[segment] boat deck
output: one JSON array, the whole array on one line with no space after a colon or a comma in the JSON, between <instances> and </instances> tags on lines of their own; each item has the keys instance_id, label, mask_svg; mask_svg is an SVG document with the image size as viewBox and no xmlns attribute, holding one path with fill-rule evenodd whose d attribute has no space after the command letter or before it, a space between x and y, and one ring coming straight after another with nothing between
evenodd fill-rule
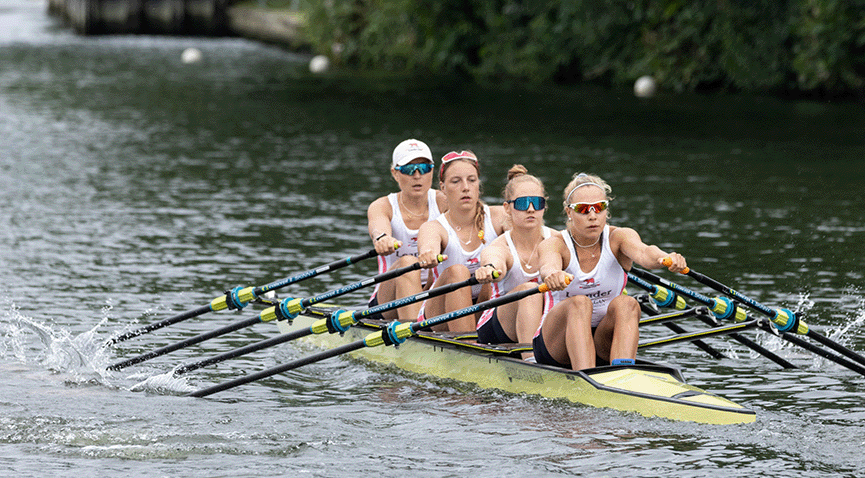
<instances>
[{"instance_id":1,"label":"boat deck","mask_svg":"<svg viewBox=\"0 0 865 478\"><path fill-rule=\"evenodd\" d=\"M575 403L638 413L645 416L714 424L750 423L756 420L755 412L727 399L687 384L679 370L673 367L641 361L631 366L603 366L577 371L526 362L520 359L520 352L531 349L529 344L486 345L476 343L474 334L455 334L432 332L422 332L397 347L390 346L366 347L351 354L376 363L392 365L406 371L474 384L482 388L536 395L548 398L568 400ZM352 327L344 334L314 334L303 339L323 349L362 339L371 333L381 330L384 322L364 319L361 324ZM278 321L279 328L284 333L309 327L336 308L315 306L292 322Z\"/></svg>"}]
</instances>

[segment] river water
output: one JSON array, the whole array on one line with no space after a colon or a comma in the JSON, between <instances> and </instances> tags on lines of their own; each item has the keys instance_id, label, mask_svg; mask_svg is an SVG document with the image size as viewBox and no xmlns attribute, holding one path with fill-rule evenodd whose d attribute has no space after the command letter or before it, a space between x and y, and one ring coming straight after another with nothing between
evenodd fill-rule
<instances>
[{"instance_id":1,"label":"river water","mask_svg":"<svg viewBox=\"0 0 865 478\"><path fill-rule=\"evenodd\" d=\"M193 39L143 36L79 37L45 13L45 4L26 0L0 0L0 237L0 469L8 476L469 476L785 476L863 476L861 448L865 443L863 377L763 333L746 334L801 367L787 371L725 338L708 341L728 356L715 361L689 344L645 351L644 358L681 367L688 381L755 409L757 423L737 426L710 426L653 419L528 397L501 394L332 359L200 400L182 394L311 353L302 343L285 345L170 380L170 368L271 336L275 329L262 324L116 372L105 371L108 364L250 316L251 311L208 314L109 348L102 344L114 335L207 303L227 288L265 283L370 249L364 221L366 204L395 188L387 174L391 147L408 136L426 140L437 157L452 149L472 148L481 158L486 200L497 202L507 168L518 161L545 181L554 205L572 173L583 170L602 174L615 189L611 223L635 227L646 241L685 254L692 267L768 305L804 311L812 328L859 352L865 351L862 257L865 201L862 197L865 113L860 104L789 101L761 97L664 95L640 102L628 92L592 89L482 90L445 81L307 74L305 57L241 39ZM368 261L285 288L281 295L307 297L374 275L374 264ZM180 53L190 46L203 51L203 62L183 65ZM690 278L664 276L714 297ZM669 336L665 328L646 328L644 337ZM345 297L350 304L366 300L365 290ZM547 224L563 226L555 205Z\"/></svg>"}]
</instances>

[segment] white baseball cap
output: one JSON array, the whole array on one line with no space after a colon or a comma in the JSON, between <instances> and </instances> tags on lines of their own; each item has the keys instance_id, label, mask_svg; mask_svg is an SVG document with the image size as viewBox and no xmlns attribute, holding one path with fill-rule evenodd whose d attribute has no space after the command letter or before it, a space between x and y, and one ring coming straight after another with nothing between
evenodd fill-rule
<instances>
[{"instance_id":1,"label":"white baseball cap","mask_svg":"<svg viewBox=\"0 0 865 478\"><path fill-rule=\"evenodd\" d=\"M433 162L432 155L429 147L424 142L414 139L408 139L398 144L393 152L392 167L403 166L418 158L423 158Z\"/></svg>"}]
</instances>

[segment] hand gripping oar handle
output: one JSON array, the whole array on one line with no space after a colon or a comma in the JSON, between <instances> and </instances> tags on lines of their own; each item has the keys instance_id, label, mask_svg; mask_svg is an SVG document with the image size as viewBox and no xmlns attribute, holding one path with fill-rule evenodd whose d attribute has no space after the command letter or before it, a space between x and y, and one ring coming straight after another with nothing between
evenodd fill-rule
<instances>
[{"instance_id":1,"label":"hand gripping oar handle","mask_svg":"<svg viewBox=\"0 0 865 478\"><path fill-rule=\"evenodd\" d=\"M105 343L109 346L151 332L155 330L211 312L226 309L234 310L243 308L251 301L262 294L321 274L342 268L377 255L376 250L372 249L367 252L336 261L263 286L242 288L237 287L214 299L207 305L180 314L164 320L112 338Z\"/></svg>"},{"instance_id":2,"label":"hand gripping oar handle","mask_svg":"<svg viewBox=\"0 0 865 478\"><path fill-rule=\"evenodd\" d=\"M472 277L464 281L446 285L360 311L350 311L338 310L333 312L326 317L315 322L308 328L294 331L239 348L195 363L181 366L174 370L174 376L178 376L184 373L284 343L311 335L316 334L344 332L352 325L356 324L362 318L397 308L451 292L461 288L478 284L476 277Z\"/></svg>"},{"instance_id":3,"label":"hand gripping oar handle","mask_svg":"<svg viewBox=\"0 0 865 478\"><path fill-rule=\"evenodd\" d=\"M725 294L764 314L775 324L779 331L783 333L793 331L800 335L804 335L861 364L865 364L865 357L813 330L791 311L787 309L772 309L715 280L695 271L686 268L682 273L691 277L707 286Z\"/></svg>"},{"instance_id":4,"label":"hand gripping oar handle","mask_svg":"<svg viewBox=\"0 0 865 478\"><path fill-rule=\"evenodd\" d=\"M107 369L116 371L174 351L192 345L254 325L261 322L266 322L278 318L282 318L276 307L271 307L261 312L258 316L248 319L208 332L192 337L144 354L110 365ZM392 270L387 272L342 288L321 295L311 299L287 299L283 302L291 306L296 300L301 304L310 304L317 303L317 298L324 300L342 295L361 288L396 277L419 268L416 264ZM443 260L443 256L439 256L439 261Z\"/></svg>"},{"instance_id":5,"label":"hand gripping oar handle","mask_svg":"<svg viewBox=\"0 0 865 478\"><path fill-rule=\"evenodd\" d=\"M519 300L533 294L545 292L550 289L544 284L540 284L538 287L511 293L462 309L419 322L405 323L393 322L385 329L371 333L363 339L291 362L211 387L193 392L187 396L203 397L241 385L265 378L309 364L368 347L383 345L398 345L402 343L409 337L416 334L420 329L432 326L442 324L460 317Z\"/></svg>"}]
</instances>

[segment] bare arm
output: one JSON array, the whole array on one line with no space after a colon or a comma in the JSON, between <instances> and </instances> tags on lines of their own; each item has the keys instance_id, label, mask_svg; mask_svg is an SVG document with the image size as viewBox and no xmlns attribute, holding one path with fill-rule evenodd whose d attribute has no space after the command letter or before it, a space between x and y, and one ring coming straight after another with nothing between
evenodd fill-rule
<instances>
[{"instance_id":1,"label":"bare arm","mask_svg":"<svg viewBox=\"0 0 865 478\"><path fill-rule=\"evenodd\" d=\"M499 236L488 246L482 250L480 257L480 261L482 265L475 273L476 279L481 283L497 282L502 279L513 264L513 260L505 236ZM495 271L499 274L494 275Z\"/></svg>"},{"instance_id":2,"label":"bare arm","mask_svg":"<svg viewBox=\"0 0 865 478\"><path fill-rule=\"evenodd\" d=\"M438 265L438 256L447 246L448 235L443 226L437 221L433 220L422 224L418 233L418 259L422 266L426 268L432 268Z\"/></svg>"},{"instance_id":3,"label":"bare arm","mask_svg":"<svg viewBox=\"0 0 865 478\"><path fill-rule=\"evenodd\" d=\"M505 231L505 219L506 215L503 206L498 205L494 206L489 206L490 213L491 217L491 221L495 230L497 235L502 235Z\"/></svg>"},{"instance_id":4,"label":"bare arm","mask_svg":"<svg viewBox=\"0 0 865 478\"><path fill-rule=\"evenodd\" d=\"M643 242L637 232L630 228L618 227L611 232L611 246L619 261L625 269L630 269L631 261L643 267L650 269L658 269L663 267L663 260L668 257L672 259L672 264L667 268L673 272L680 272L687 267L686 260L681 254L663 251L655 245L648 245Z\"/></svg>"},{"instance_id":5,"label":"bare arm","mask_svg":"<svg viewBox=\"0 0 865 478\"><path fill-rule=\"evenodd\" d=\"M565 289L573 276L564 272L565 265L570 261L570 253L565 243L560 234L555 234L539 243L538 250L540 265L540 278L552 290L561 290Z\"/></svg>"},{"instance_id":6,"label":"bare arm","mask_svg":"<svg viewBox=\"0 0 865 478\"><path fill-rule=\"evenodd\" d=\"M439 210L443 215L450 208L447 201L447 197L441 190L436 190L436 202ZM429 219L434 219L433 217Z\"/></svg>"},{"instance_id":7,"label":"bare arm","mask_svg":"<svg viewBox=\"0 0 865 478\"><path fill-rule=\"evenodd\" d=\"M388 255L395 252L398 242L391 235L392 233L391 222L393 215L393 211L387 197L380 197L371 203L367 211L368 221L368 230L376 251L380 255Z\"/></svg>"}]
</instances>

